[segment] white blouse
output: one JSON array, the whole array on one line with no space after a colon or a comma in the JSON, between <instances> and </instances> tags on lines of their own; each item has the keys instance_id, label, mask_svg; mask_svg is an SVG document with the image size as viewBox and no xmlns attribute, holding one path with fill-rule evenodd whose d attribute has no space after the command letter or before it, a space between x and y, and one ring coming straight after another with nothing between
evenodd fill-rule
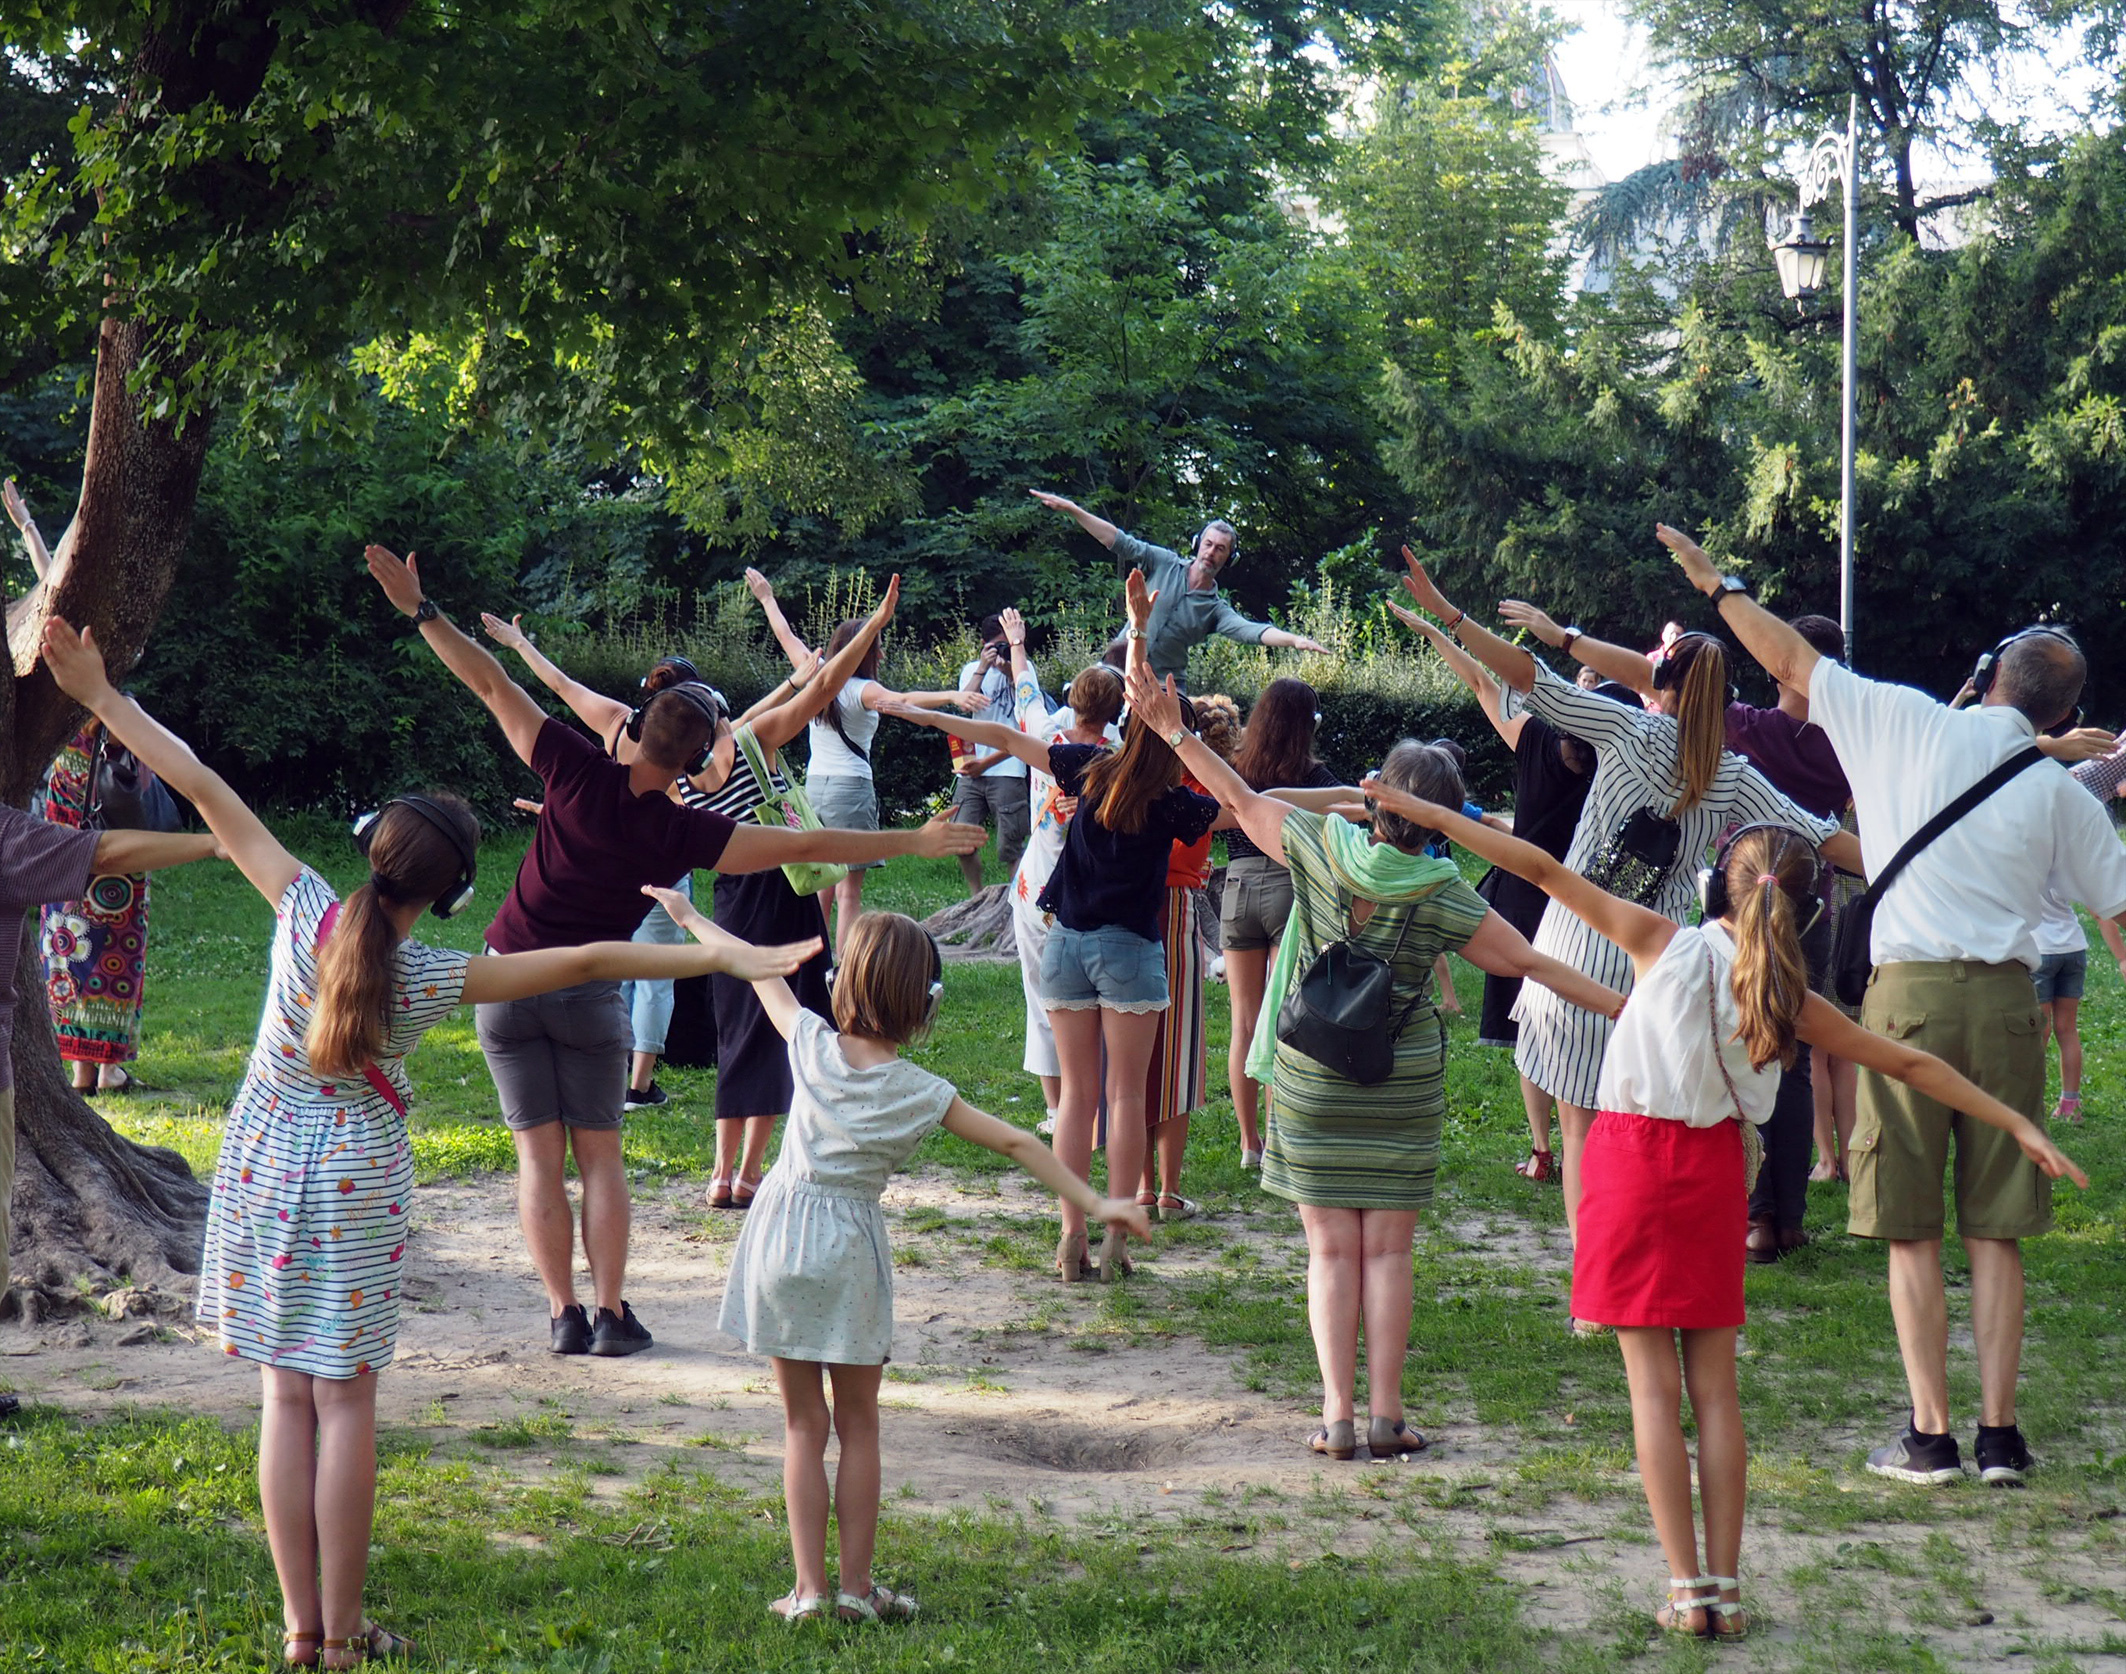
<instances>
[{"instance_id":1,"label":"white blouse","mask_svg":"<svg viewBox=\"0 0 2126 1674\"><path fill-rule=\"evenodd\" d=\"M1678 928L1656 963L1637 982L1614 1029L1600 1071L1597 1108L1711 1128L1736 1115L1737 1102L1752 1123L1762 1125L1771 1115L1781 1073L1776 1059L1761 1070L1752 1069L1745 1046L1736 1038L1741 1016L1732 989L1733 940L1716 922ZM1713 1040L1716 1015L1719 1041Z\"/></svg>"}]
</instances>

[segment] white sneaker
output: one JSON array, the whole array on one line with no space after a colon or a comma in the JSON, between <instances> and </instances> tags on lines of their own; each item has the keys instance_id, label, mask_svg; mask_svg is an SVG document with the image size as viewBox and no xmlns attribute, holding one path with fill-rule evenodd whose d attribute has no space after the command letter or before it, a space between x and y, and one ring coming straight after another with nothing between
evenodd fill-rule
<instances>
[{"instance_id":1,"label":"white sneaker","mask_svg":"<svg viewBox=\"0 0 2126 1674\"><path fill-rule=\"evenodd\" d=\"M1038 1124L1035 1131L1040 1137L1053 1137L1057 1123L1057 1113L1051 1109Z\"/></svg>"},{"instance_id":2,"label":"white sneaker","mask_svg":"<svg viewBox=\"0 0 2126 1674\"><path fill-rule=\"evenodd\" d=\"M1244 1170L1259 1170L1262 1165L1263 1152L1258 1149L1244 1149L1241 1153L1241 1165Z\"/></svg>"}]
</instances>

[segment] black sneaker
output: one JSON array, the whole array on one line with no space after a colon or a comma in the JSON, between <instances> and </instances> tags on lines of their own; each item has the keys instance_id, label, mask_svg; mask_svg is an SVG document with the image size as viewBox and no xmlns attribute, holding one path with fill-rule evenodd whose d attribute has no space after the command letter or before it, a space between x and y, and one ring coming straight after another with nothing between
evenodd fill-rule
<instances>
[{"instance_id":1,"label":"black sneaker","mask_svg":"<svg viewBox=\"0 0 2126 1674\"><path fill-rule=\"evenodd\" d=\"M669 1095L653 1080L647 1089L641 1090L629 1088L624 1096L624 1109L652 1108L664 1105L669 1102Z\"/></svg>"},{"instance_id":2,"label":"black sneaker","mask_svg":"<svg viewBox=\"0 0 2126 1674\"><path fill-rule=\"evenodd\" d=\"M653 1346L653 1337L638 1321L630 1305L624 1301L620 1315L601 1307L597 1312L588 1351L596 1356L619 1357L633 1354Z\"/></svg>"},{"instance_id":3,"label":"black sneaker","mask_svg":"<svg viewBox=\"0 0 2126 1674\"><path fill-rule=\"evenodd\" d=\"M2032 1460L2018 1426L1992 1427L1980 1425L1973 1453L1983 1483L2005 1485L2022 1485L2026 1472L2032 1468Z\"/></svg>"},{"instance_id":4,"label":"black sneaker","mask_svg":"<svg viewBox=\"0 0 2126 1674\"><path fill-rule=\"evenodd\" d=\"M18 1396L11 1394L0 1394L0 1418L11 1416L19 1410L20 1401Z\"/></svg>"},{"instance_id":5,"label":"black sneaker","mask_svg":"<svg viewBox=\"0 0 2126 1674\"><path fill-rule=\"evenodd\" d=\"M583 1306L572 1303L550 1321L551 1335L550 1352L559 1355L580 1355L591 1351L593 1336L589 1319Z\"/></svg>"},{"instance_id":6,"label":"black sneaker","mask_svg":"<svg viewBox=\"0 0 2126 1674\"><path fill-rule=\"evenodd\" d=\"M1868 1471L1879 1476L1913 1484L1938 1485L1959 1480L1963 1474L1958 1444L1953 1434L1929 1435L1918 1432L1908 1424L1907 1430L1893 1444L1870 1451L1867 1462Z\"/></svg>"}]
</instances>

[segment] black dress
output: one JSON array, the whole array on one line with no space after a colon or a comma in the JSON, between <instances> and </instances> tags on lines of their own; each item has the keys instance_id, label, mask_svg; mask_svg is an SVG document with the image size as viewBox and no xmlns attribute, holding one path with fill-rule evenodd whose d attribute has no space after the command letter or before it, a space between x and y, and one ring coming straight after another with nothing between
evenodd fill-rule
<instances>
[{"instance_id":1,"label":"black dress","mask_svg":"<svg viewBox=\"0 0 2126 1674\"><path fill-rule=\"evenodd\" d=\"M714 1116L719 1120L786 1114L793 1088L785 1041L768 1017L750 983L718 972L709 977L718 1061ZM825 917L818 896L798 897L779 866L759 872L715 875L712 921L733 935L757 945L778 945L826 935ZM736 750L729 780L715 793L686 792L688 804L709 808L741 822L752 822L755 809L770 795L787 791L787 782L777 767L769 767L770 786L762 786L742 750ZM828 952L824 948L788 979L799 1004L831 1020Z\"/></svg>"},{"instance_id":2,"label":"black dress","mask_svg":"<svg viewBox=\"0 0 2126 1674\"><path fill-rule=\"evenodd\" d=\"M1532 713L1525 717L1515 747L1516 778L1513 812L1514 834L1562 862L1578 825L1593 775L1575 773L1563 762L1561 733ZM1501 867L1495 867L1477 884L1477 894L1532 942L1549 898L1538 886ZM1521 979L1486 974L1479 1032L1479 1044L1513 1047L1517 1040L1517 1025L1511 1013L1520 991Z\"/></svg>"}]
</instances>

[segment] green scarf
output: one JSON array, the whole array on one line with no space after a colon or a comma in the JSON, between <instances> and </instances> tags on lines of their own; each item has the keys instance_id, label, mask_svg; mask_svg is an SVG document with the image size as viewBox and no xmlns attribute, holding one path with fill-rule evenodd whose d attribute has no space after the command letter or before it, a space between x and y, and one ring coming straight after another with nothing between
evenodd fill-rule
<instances>
[{"instance_id":1,"label":"green scarf","mask_svg":"<svg viewBox=\"0 0 2126 1674\"><path fill-rule=\"evenodd\" d=\"M1335 816L1311 816L1319 819L1331 876L1343 893L1384 906L1404 905L1423 899L1460 874L1453 861L1409 854L1389 844L1373 842L1369 830ZM1302 911L1296 888L1292 913L1278 947L1246 1063L1249 1076L1267 1085L1272 1079L1277 1042L1276 1019L1299 973ZM1340 923L1334 936L1326 936L1305 955L1309 959L1346 931ZM1309 817L1301 813L1287 818L1288 831L1293 819Z\"/></svg>"}]
</instances>

